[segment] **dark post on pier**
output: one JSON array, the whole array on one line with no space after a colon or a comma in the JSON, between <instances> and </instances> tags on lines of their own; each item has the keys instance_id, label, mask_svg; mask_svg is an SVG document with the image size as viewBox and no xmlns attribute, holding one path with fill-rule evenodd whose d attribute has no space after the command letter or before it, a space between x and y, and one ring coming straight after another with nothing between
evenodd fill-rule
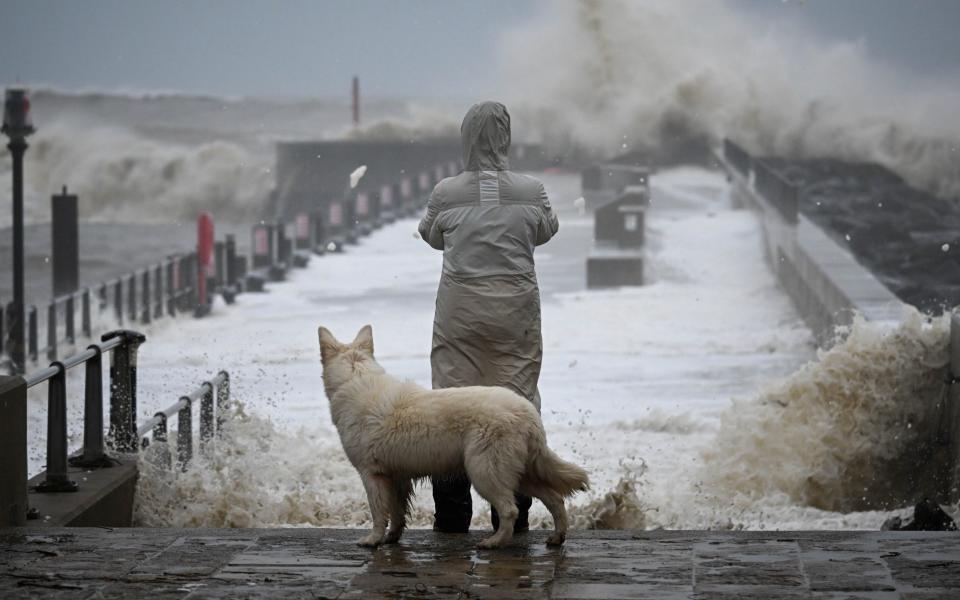
<instances>
[{"instance_id":1,"label":"dark post on pier","mask_svg":"<svg viewBox=\"0 0 960 600\"><path fill-rule=\"evenodd\" d=\"M53 293L55 298L76 292L79 288L78 229L78 196L68 193L65 185L61 194L51 196L51 207L52 223L51 227L52 255Z\"/></svg>"},{"instance_id":2,"label":"dark post on pier","mask_svg":"<svg viewBox=\"0 0 960 600\"><path fill-rule=\"evenodd\" d=\"M31 105L24 89L8 89L5 98L2 132L9 137L8 147L12 155L13 253L13 299L9 317L10 329L9 355L16 371L23 372L25 365L24 307L24 243L23 220L23 158L27 148L26 137L34 132L29 111Z\"/></svg>"}]
</instances>

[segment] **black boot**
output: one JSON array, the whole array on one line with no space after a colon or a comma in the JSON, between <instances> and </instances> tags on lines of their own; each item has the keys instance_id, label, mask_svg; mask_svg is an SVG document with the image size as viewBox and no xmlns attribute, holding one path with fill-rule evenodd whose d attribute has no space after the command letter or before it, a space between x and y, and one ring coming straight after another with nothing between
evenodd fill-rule
<instances>
[{"instance_id":1,"label":"black boot","mask_svg":"<svg viewBox=\"0 0 960 600\"><path fill-rule=\"evenodd\" d=\"M521 533L529 531L528 513L532 503L532 498L518 493L514 496L518 510L518 516L514 526L514 533ZM491 518L493 529L496 530L499 528L499 517L495 508L491 507Z\"/></svg>"},{"instance_id":2,"label":"black boot","mask_svg":"<svg viewBox=\"0 0 960 600\"><path fill-rule=\"evenodd\" d=\"M434 531L449 533L464 533L468 532L472 516L472 502L469 479L463 474L440 477L432 477L433 495L435 503L435 518L433 527Z\"/></svg>"}]
</instances>

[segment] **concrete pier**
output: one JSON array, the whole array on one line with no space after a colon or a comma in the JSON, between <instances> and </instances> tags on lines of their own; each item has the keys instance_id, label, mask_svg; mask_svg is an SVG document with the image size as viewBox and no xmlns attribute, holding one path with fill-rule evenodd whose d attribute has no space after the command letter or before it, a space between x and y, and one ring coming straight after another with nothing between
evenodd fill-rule
<instances>
[{"instance_id":1,"label":"concrete pier","mask_svg":"<svg viewBox=\"0 0 960 600\"><path fill-rule=\"evenodd\" d=\"M749 599L753 598L884 599L934 600L960 597L960 535L954 532L644 532L618 531L574 532L562 549L547 549L545 531L518 535L509 549L481 552L474 548L482 533L444 535L422 530L408 531L399 545L370 550L355 546L359 530L294 529L224 530L45 528L0 531L0 597L10 600L21 598L121 598L148 597L156 599L245 598L472 598L509 599L670 598Z\"/></svg>"}]
</instances>

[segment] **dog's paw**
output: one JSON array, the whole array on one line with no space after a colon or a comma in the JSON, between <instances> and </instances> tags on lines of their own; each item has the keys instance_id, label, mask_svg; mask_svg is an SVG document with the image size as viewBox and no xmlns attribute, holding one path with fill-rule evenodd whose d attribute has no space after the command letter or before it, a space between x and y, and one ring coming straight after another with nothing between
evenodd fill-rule
<instances>
[{"instance_id":1,"label":"dog's paw","mask_svg":"<svg viewBox=\"0 0 960 600\"><path fill-rule=\"evenodd\" d=\"M505 541L500 538L496 535L495 535L480 541L476 546L481 549L495 549L503 547L505 545Z\"/></svg>"},{"instance_id":2,"label":"dog's paw","mask_svg":"<svg viewBox=\"0 0 960 600\"><path fill-rule=\"evenodd\" d=\"M357 541L357 545L364 547L374 548L381 544L381 537L374 534L371 534L364 537Z\"/></svg>"},{"instance_id":3,"label":"dog's paw","mask_svg":"<svg viewBox=\"0 0 960 600\"><path fill-rule=\"evenodd\" d=\"M384 544L394 544L399 542L402 532L400 531L392 532L394 531L388 531L386 535L383 537L382 542Z\"/></svg>"},{"instance_id":4,"label":"dog's paw","mask_svg":"<svg viewBox=\"0 0 960 600\"><path fill-rule=\"evenodd\" d=\"M561 546L565 541L565 534L561 533L555 532L548 537L546 541L546 545L552 547Z\"/></svg>"}]
</instances>

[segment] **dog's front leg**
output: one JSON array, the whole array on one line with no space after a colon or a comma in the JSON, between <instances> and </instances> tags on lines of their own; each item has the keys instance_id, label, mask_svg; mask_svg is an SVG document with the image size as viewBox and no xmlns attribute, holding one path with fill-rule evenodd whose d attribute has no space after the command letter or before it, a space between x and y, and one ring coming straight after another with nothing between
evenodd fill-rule
<instances>
[{"instance_id":1,"label":"dog's front leg","mask_svg":"<svg viewBox=\"0 0 960 600\"><path fill-rule=\"evenodd\" d=\"M388 506L386 495L389 491L389 481L383 475L364 472L361 476L366 491L373 524L370 534L358 540L358 545L369 547L376 547L381 543L385 533L387 524Z\"/></svg>"}]
</instances>

